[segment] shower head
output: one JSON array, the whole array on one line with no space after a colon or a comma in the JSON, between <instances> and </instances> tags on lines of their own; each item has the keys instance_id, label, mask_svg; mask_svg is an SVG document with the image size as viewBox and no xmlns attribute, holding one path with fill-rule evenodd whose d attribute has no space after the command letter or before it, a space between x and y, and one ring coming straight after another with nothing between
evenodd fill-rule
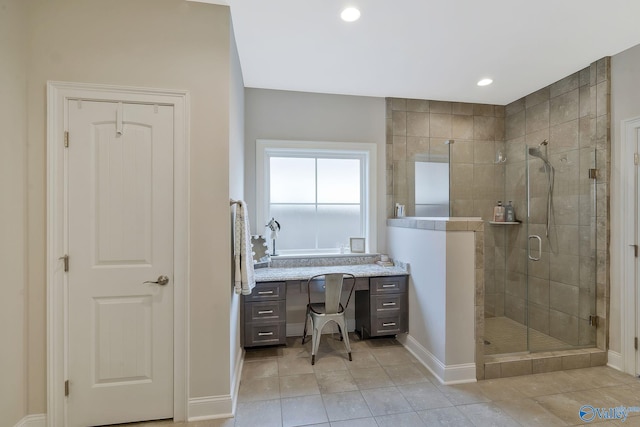
<instances>
[{"instance_id":1,"label":"shower head","mask_svg":"<svg viewBox=\"0 0 640 427\"><path fill-rule=\"evenodd\" d=\"M547 166L551 169L553 169L553 167L548 160L545 155L541 152L540 147L542 144L546 145L548 141L544 140L539 146L535 147L529 147L528 150L529 155L541 159L545 164Z\"/></svg>"},{"instance_id":2,"label":"shower head","mask_svg":"<svg viewBox=\"0 0 640 427\"><path fill-rule=\"evenodd\" d=\"M538 147L543 146L547 146L548 144L548 140L546 139L544 140L540 143Z\"/></svg>"}]
</instances>

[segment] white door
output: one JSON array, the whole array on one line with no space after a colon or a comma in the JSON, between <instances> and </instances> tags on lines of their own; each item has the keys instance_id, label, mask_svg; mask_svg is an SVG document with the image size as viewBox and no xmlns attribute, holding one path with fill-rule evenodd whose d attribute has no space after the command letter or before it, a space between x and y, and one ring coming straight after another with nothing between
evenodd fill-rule
<instances>
[{"instance_id":1,"label":"white door","mask_svg":"<svg viewBox=\"0 0 640 427\"><path fill-rule=\"evenodd\" d=\"M173 414L173 166L173 106L69 100L67 107L69 138L67 180L68 219L67 224L69 265L68 280L68 310L67 375L69 386L67 426L92 426L153 419L172 418ZM145 283L158 280L159 276L168 276L167 284Z\"/></svg>"}]
</instances>

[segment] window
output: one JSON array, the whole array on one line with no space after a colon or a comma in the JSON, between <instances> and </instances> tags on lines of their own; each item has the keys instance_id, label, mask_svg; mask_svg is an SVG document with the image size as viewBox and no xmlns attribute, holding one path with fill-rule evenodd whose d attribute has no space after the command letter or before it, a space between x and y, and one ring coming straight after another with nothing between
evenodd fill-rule
<instances>
[{"instance_id":1,"label":"window","mask_svg":"<svg viewBox=\"0 0 640 427\"><path fill-rule=\"evenodd\" d=\"M367 237L367 241L371 243L372 206L375 206L370 185L372 181L370 165L375 154L375 145L362 143L295 142L290 141L257 141L257 168L258 186L258 224L266 224L273 216L281 226L276 243L277 254L338 253L341 245L348 247L349 237Z\"/></svg>"}]
</instances>

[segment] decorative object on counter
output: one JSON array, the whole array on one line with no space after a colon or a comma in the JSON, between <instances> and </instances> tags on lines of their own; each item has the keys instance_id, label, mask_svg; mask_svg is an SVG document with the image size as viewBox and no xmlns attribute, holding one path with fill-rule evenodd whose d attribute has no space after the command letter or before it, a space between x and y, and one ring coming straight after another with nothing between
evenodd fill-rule
<instances>
[{"instance_id":1,"label":"decorative object on counter","mask_svg":"<svg viewBox=\"0 0 640 427\"><path fill-rule=\"evenodd\" d=\"M515 211L511 201L509 201L507 206L505 208L505 222L516 222L515 215Z\"/></svg>"},{"instance_id":2,"label":"decorative object on counter","mask_svg":"<svg viewBox=\"0 0 640 427\"><path fill-rule=\"evenodd\" d=\"M271 230L270 237L273 243L273 247L272 254L270 255L277 256L275 242L278 236L278 232L280 231L281 227L278 221L277 221L272 216L272 218L265 227L267 227Z\"/></svg>"},{"instance_id":3,"label":"decorative object on counter","mask_svg":"<svg viewBox=\"0 0 640 427\"><path fill-rule=\"evenodd\" d=\"M271 259L270 256L268 244L264 236L260 235L251 235L251 242L253 253L253 262L255 268L268 267Z\"/></svg>"},{"instance_id":4,"label":"decorative object on counter","mask_svg":"<svg viewBox=\"0 0 640 427\"><path fill-rule=\"evenodd\" d=\"M230 206L236 205L234 227L234 262L235 266L234 273L234 285L235 293L246 295L250 294L255 286L255 278L250 229L247 206L244 201L230 199Z\"/></svg>"},{"instance_id":5,"label":"decorative object on counter","mask_svg":"<svg viewBox=\"0 0 640 427\"><path fill-rule=\"evenodd\" d=\"M380 259L376 261L376 264L385 267L390 267L394 266L394 265L393 261L389 258L389 256L385 254L381 254L380 257Z\"/></svg>"},{"instance_id":6,"label":"decorative object on counter","mask_svg":"<svg viewBox=\"0 0 640 427\"><path fill-rule=\"evenodd\" d=\"M498 204L494 207L493 216L493 221L496 222L504 222L505 220L505 207L503 206L501 201L498 201Z\"/></svg>"},{"instance_id":7,"label":"decorative object on counter","mask_svg":"<svg viewBox=\"0 0 640 427\"><path fill-rule=\"evenodd\" d=\"M405 205L404 205L397 203L396 202L395 209L395 217L404 217L405 215Z\"/></svg>"},{"instance_id":8,"label":"decorative object on counter","mask_svg":"<svg viewBox=\"0 0 640 427\"><path fill-rule=\"evenodd\" d=\"M351 237L350 240L350 249L351 253L365 253L366 244L366 240L365 238L357 237Z\"/></svg>"}]
</instances>

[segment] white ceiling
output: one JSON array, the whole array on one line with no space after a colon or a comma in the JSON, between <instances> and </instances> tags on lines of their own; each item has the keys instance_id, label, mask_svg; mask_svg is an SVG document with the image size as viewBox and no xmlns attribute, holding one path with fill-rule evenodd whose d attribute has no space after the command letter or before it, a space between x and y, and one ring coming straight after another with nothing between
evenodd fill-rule
<instances>
[{"instance_id":1,"label":"white ceiling","mask_svg":"<svg viewBox=\"0 0 640 427\"><path fill-rule=\"evenodd\" d=\"M384 97L399 97L498 104L506 104L579 70L602 57L615 54L640 43L640 0L634 0L337 0L195 0L230 5L245 87ZM345 6L357 6L363 13L359 21L347 24L338 17ZM478 87L475 82L484 77L491 77L495 83L486 87Z\"/></svg>"}]
</instances>

